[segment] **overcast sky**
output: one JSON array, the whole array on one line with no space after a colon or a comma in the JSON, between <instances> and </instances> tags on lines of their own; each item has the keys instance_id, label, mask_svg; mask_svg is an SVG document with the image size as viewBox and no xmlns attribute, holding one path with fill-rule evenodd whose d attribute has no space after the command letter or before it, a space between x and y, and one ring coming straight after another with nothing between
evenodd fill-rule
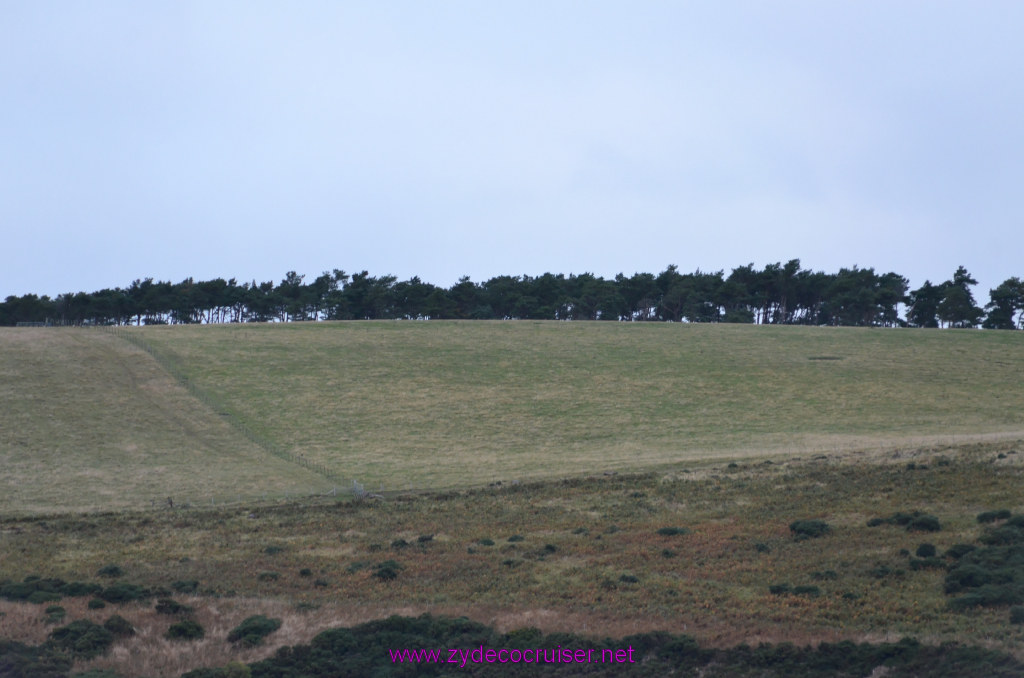
<instances>
[{"instance_id":1,"label":"overcast sky","mask_svg":"<svg viewBox=\"0 0 1024 678\"><path fill-rule=\"evenodd\" d=\"M312 278L334 268L452 285L463 274L478 282L501 274L659 272L673 262L684 272L802 259L803 267L831 272L855 265L906 274L913 286L948 279L961 263L980 281L974 295L984 305L990 288L1024 269L1024 2L1010 1L603 2L597 1L189 2L0 0L0 295L92 291L147 277L176 282L188 277L278 281L291 269Z\"/></svg>"}]
</instances>

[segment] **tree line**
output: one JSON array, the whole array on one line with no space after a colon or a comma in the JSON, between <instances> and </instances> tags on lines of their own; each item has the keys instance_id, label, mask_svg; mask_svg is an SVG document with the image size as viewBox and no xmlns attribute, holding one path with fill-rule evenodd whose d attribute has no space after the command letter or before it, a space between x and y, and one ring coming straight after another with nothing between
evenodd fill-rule
<instances>
[{"instance_id":1,"label":"tree line","mask_svg":"<svg viewBox=\"0 0 1024 678\"><path fill-rule=\"evenodd\" d=\"M751 264L735 268L726 276L723 271L682 273L673 264L660 273L617 274L612 280L590 274L501 275L479 283L463 277L448 289L414 278L400 281L393 275L373 276L366 271L352 274L336 269L307 282L305 276L290 270L279 283L216 279L199 282L191 278L175 283L138 278L127 287L49 296L8 296L0 306L0 325L39 323L66 325L139 325L204 323L283 322L362 319L528 319L717 322L812 325L942 327L1024 329L1024 282L1014 276L992 290L985 308L978 306L970 289L978 283L962 265L949 280L911 290L907 278L892 272L879 274L872 268L844 268L833 274L802 269L798 258L757 269Z\"/></svg>"}]
</instances>

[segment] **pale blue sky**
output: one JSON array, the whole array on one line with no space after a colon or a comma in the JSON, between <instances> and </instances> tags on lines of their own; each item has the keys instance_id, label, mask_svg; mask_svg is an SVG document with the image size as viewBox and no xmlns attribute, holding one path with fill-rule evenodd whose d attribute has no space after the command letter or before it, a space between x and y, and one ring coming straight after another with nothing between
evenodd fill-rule
<instances>
[{"instance_id":1,"label":"pale blue sky","mask_svg":"<svg viewBox=\"0 0 1024 678\"><path fill-rule=\"evenodd\" d=\"M420 278L446 287L465 274L478 281L502 274L658 272L674 262L682 271L723 269L800 258L806 268L830 271L854 265L905 274L914 286L944 280L962 263L981 281L974 294L984 304L991 286L1024 274L1024 3L1014 1L684 2L217 2L61 2L0 0L0 228L5 235L0 294L51 294L128 285L134 278L280 280L289 269L314 277L332 268Z\"/></svg>"}]
</instances>

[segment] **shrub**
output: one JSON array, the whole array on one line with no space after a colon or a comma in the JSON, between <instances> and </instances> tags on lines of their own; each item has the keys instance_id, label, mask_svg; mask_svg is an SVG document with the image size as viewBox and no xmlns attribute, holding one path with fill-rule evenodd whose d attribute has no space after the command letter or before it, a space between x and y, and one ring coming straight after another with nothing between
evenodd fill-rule
<instances>
[{"instance_id":1,"label":"shrub","mask_svg":"<svg viewBox=\"0 0 1024 678\"><path fill-rule=\"evenodd\" d=\"M482 538L477 541L478 545L487 546L492 546L496 543L492 539L488 538Z\"/></svg>"},{"instance_id":2,"label":"shrub","mask_svg":"<svg viewBox=\"0 0 1024 678\"><path fill-rule=\"evenodd\" d=\"M165 634L165 637L172 640L192 640L204 638L205 633L203 627L197 622L191 619L187 619L175 623L170 626Z\"/></svg>"},{"instance_id":3,"label":"shrub","mask_svg":"<svg viewBox=\"0 0 1024 678\"><path fill-rule=\"evenodd\" d=\"M312 570L309 568L301 568L299 571L299 576L304 577L308 577L312 576Z\"/></svg>"},{"instance_id":4,"label":"shrub","mask_svg":"<svg viewBox=\"0 0 1024 678\"><path fill-rule=\"evenodd\" d=\"M789 583L782 583L778 584L769 585L769 592L774 595L785 595L791 593L792 589Z\"/></svg>"},{"instance_id":5,"label":"shrub","mask_svg":"<svg viewBox=\"0 0 1024 678\"><path fill-rule=\"evenodd\" d=\"M263 571L258 574L257 579L260 581L277 581L281 575L278 572L272 571Z\"/></svg>"},{"instance_id":6,"label":"shrub","mask_svg":"<svg viewBox=\"0 0 1024 678\"><path fill-rule=\"evenodd\" d=\"M662 550L661 555L665 558L673 558L677 555L676 552L670 549L666 549Z\"/></svg>"},{"instance_id":7,"label":"shrub","mask_svg":"<svg viewBox=\"0 0 1024 678\"><path fill-rule=\"evenodd\" d=\"M941 530L940 520L936 517L931 515L922 515L914 518L907 526L907 531L914 531L935 532Z\"/></svg>"},{"instance_id":8,"label":"shrub","mask_svg":"<svg viewBox=\"0 0 1024 678\"><path fill-rule=\"evenodd\" d=\"M956 544L950 548L945 552L944 556L958 560L968 553L974 551L977 547L971 544Z\"/></svg>"},{"instance_id":9,"label":"shrub","mask_svg":"<svg viewBox=\"0 0 1024 678\"><path fill-rule=\"evenodd\" d=\"M638 583L639 579L636 576L628 574L624 574L619 577L619 581L625 583Z\"/></svg>"},{"instance_id":10,"label":"shrub","mask_svg":"<svg viewBox=\"0 0 1024 678\"><path fill-rule=\"evenodd\" d=\"M396 539L391 542L391 548L396 549L400 549L405 548L409 546L409 544L406 540L402 539Z\"/></svg>"},{"instance_id":11,"label":"shrub","mask_svg":"<svg viewBox=\"0 0 1024 678\"><path fill-rule=\"evenodd\" d=\"M101 609L105 608L106 604L102 599L94 598L89 600L87 605L88 609Z\"/></svg>"},{"instance_id":12,"label":"shrub","mask_svg":"<svg viewBox=\"0 0 1024 678\"><path fill-rule=\"evenodd\" d=\"M688 534L690 530L684 527L663 527L657 530L658 535L669 536L673 536L684 535Z\"/></svg>"},{"instance_id":13,"label":"shrub","mask_svg":"<svg viewBox=\"0 0 1024 678\"><path fill-rule=\"evenodd\" d=\"M95 584L76 581L61 585L56 592L69 597L77 597L95 594L102 590L102 586Z\"/></svg>"},{"instance_id":14,"label":"shrub","mask_svg":"<svg viewBox=\"0 0 1024 678\"><path fill-rule=\"evenodd\" d=\"M271 545L264 548L264 553L268 555L275 555L280 553L284 551L284 547L277 545Z\"/></svg>"},{"instance_id":15,"label":"shrub","mask_svg":"<svg viewBox=\"0 0 1024 678\"><path fill-rule=\"evenodd\" d=\"M819 587L811 585L801 585L793 588L793 594L798 595L802 595L810 597L818 597L821 592Z\"/></svg>"},{"instance_id":16,"label":"shrub","mask_svg":"<svg viewBox=\"0 0 1024 678\"><path fill-rule=\"evenodd\" d=\"M76 620L51 632L50 639L53 645L67 652L76 658L91 659L106 653L114 641L114 636L110 631L89 620Z\"/></svg>"},{"instance_id":17,"label":"shrub","mask_svg":"<svg viewBox=\"0 0 1024 678\"><path fill-rule=\"evenodd\" d=\"M935 556L932 556L921 559L914 558L909 561L909 566L911 570L916 571L926 569L944 569L946 566L943 560Z\"/></svg>"},{"instance_id":18,"label":"shrub","mask_svg":"<svg viewBox=\"0 0 1024 678\"><path fill-rule=\"evenodd\" d=\"M137 585L120 582L98 592L98 597L110 603L121 603L145 599L151 597L151 593L146 589Z\"/></svg>"},{"instance_id":19,"label":"shrub","mask_svg":"<svg viewBox=\"0 0 1024 678\"><path fill-rule=\"evenodd\" d=\"M35 604L40 604L50 602L60 601L62 597L60 594L48 591L40 590L35 590L26 598L27 602Z\"/></svg>"},{"instance_id":20,"label":"shrub","mask_svg":"<svg viewBox=\"0 0 1024 678\"><path fill-rule=\"evenodd\" d=\"M403 569L400 564L393 560L387 560L377 565L372 575L382 581L391 581L397 578L399 570Z\"/></svg>"},{"instance_id":21,"label":"shrub","mask_svg":"<svg viewBox=\"0 0 1024 678\"><path fill-rule=\"evenodd\" d=\"M789 526L790 531L795 535L798 540L821 537L831 532L831 527L824 521L815 519L793 521Z\"/></svg>"},{"instance_id":22,"label":"shrub","mask_svg":"<svg viewBox=\"0 0 1024 678\"><path fill-rule=\"evenodd\" d=\"M1010 511L1006 509L996 510L983 512L977 515L976 519L979 524L991 523L996 521L1009 519L1012 515Z\"/></svg>"},{"instance_id":23,"label":"shrub","mask_svg":"<svg viewBox=\"0 0 1024 678\"><path fill-rule=\"evenodd\" d=\"M432 533L428 535L421 535L417 538L417 542L421 544L429 542L433 540L434 536Z\"/></svg>"},{"instance_id":24,"label":"shrub","mask_svg":"<svg viewBox=\"0 0 1024 678\"><path fill-rule=\"evenodd\" d=\"M191 613L195 610L190 606L184 605L170 598L160 598L157 602L155 609L157 613L169 615L182 615Z\"/></svg>"},{"instance_id":25,"label":"shrub","mask_svg":"<svg viewBox=\"0 0 1024 678\"><path fill-rule=\"evenodd\" d=\"M507 539L508 542L519 542L524 541L525 537L522 536L517 534L514 534Z\"/></svg>"},{"instance_id":26,"label":"shrub","mask_svg":"<svg viewBox=\"0 0 1024 678\"><path fill-rule=\"evenodd\" d=\"M97 572L97 576L112 578L120 577L124 575L123 569L117 565L113 564L109 564L100 568Z\"/></svg>"},{"instance_id":27,"label":"shrub","mask_svg":"<svg viewBox=\"0 0 1024 678\"><path fill-rule=\"evenodd\" d=\"M926 558L936 556L937 551L935 545L928 543L922 543L916 548L915 555L921 558Z\"/></svg>"},{"instance_id":28,"label":"shrub","mask_svg":"<svg viewBox=\"0 0 1024 678\"><path fill-rule=\"evenodd\" d=\"M104 622L103 627L116 636L121 637L127 637L135 635L135 630L131 623L119 615L114 614Z\"/></svg>"},{"instance_id":29,"label":"shrub","mask_svg":"<svg viewBox=\"0 0 1024 678\"><path fill-rule=\"evenodd\" d=\"M1017 605L1010 607L1010 614L1009 619L1011 624L1024 624L1024 606Z\"/></svg>"},{"instance_id":30,"label":"shrub","mask_svg":"<svg viewBox=\"0 0 1024 678\"><path fill-rule=\"evenodd\" d=\"M770 553L771 549L766 543L759 542L754 545L755 550L759 553Z\"/></svg>"},{"instance_id":31,"label":"shrub","mask_svg":"<svg viewBox=\"0 0 1024 678\"><path fill-rule=\"evenodd\" d=\"M66 611L64 607L60 606L51 606L46 608L44 622L47 624L57 624L63 621L66 616Z\"/></svg>"},{"instance_id":32,"label":"shrub","mask_svg":"<svg viewBox=\"0 0 1024 678\"><path fill-rule=\"evenodd\" d=\"M263 615L255 615L247 618L229 633L227 639L233 643L240 643L245 646L252 647L262 644L266 636L280 628L282 623L280 619L269 618Z\"/></svg>"},{"instance_id":33,"label":"shrub","mask_svg":"<svg viewBox=\"0 0 1024 678\"><path fill-rule=\"evenodd\" d=\"M180 593L193 593L198 589L199 583L197 580L181 580L171 583L171 588Z\"/></svg>"}]
</instances>

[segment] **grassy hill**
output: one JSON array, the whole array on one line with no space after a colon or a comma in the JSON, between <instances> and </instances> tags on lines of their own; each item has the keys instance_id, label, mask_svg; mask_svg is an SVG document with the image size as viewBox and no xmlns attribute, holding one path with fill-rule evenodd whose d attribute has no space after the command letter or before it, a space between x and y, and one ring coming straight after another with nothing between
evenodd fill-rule
<instances>
[{"instance_id":1,"label":"grassy hill","mask_svg":"<svg viewBox=\"0 0 1024 678\"><path fill-rule=\"evenodd\" d=\"M148 355L123 339L94 329L8 329L0 332L0 459L8 470L0 511L135 505L154 497L223 498L330 486L325 478L267 452L276 450L376 489L441 488L616 470L637 470L705 459L897 447L1022 434L1024 333L657 324L522 322L384 322L130 328L123 332L144 340L154 353L218 405L213 408L192 398ZM238 434L240 426L253 433L261 446Z\"/></svg>"},{"instance_id":2,"label":"grassy hill","mask_svg":"<svg viewBox=\"0 0 1024 678\"><path fill-rule=\"evenodd\" d=\"M35 328L17 329L0 329L0 479L0 513L45 513L64 510L102 510L148 506L153 502L195 497L224 499L275 491L309 492L315 487L323 489L327 481L306 469L268 455L242 438L212 410L195 399L145 353L113 335L93 330Z\"/></svg>"},{"instance_id":3,"label":"grassy hill","mask_svg":"<svg viewBox=\"0 0 1024 678\"><path fill-rule=\"evenodd\" d=\"M400 614L464 615L504 631L525 627L618 638L655 629L690 634L709 647L768 642L895 641L906 634L933 646L950 641L1024 655L1024 625L1013 623L1008 601L958 607L946 577L968 547L985 548L987 535L1024 512L1020 490L1024 469L1024 333L626 324L360 322L298 325L130 328L122 330L0 329L0 592L0 638L38 645L51 633L43 608L14 595L51 577L103 587L138 585L151 592L143 602L113 602L94 610L85 596L62 598L69 618L102 621L117 612L140 630L104 657L76 663L76 669L116 669L120 675L176 676L188 669L267 657L284 644L306 643L322 629ZM153 608L154 598L169 593L191 606L209 634L202 640L181 644L162 637L172 620ZM387 489L459 487L451 491L400 494L362 501L309 495L331 483L320 469ZM229 629L254 613L283 619L283 627L265 647L243 649L224 642ZM828 523L824 533L804 540L792 525ZM916 531L894 519L918 513L934 523ZM262 500L286 491L304 495L287 503ZM977 518L996 511L1005 516L993 525ZM99 575L112 565L122 574L113 580Z\"/></svg>"},{"instance_id":4,"label":"grassy hill","mask_svg":"<svg viewBox=\"0 0 1024 678\"><path fill-rule=\"evenodd\" d=\"M1020 414L1024 409L1024 333L656 324L524 322L372 322L142 329L141 333L160 352L173 358L201 389L217 395L231 412L277 443L348 476L391 489L458 486L521 478L640 468L705 458L890 446L1024 430Z\"/></svg>"}]
</instances>

